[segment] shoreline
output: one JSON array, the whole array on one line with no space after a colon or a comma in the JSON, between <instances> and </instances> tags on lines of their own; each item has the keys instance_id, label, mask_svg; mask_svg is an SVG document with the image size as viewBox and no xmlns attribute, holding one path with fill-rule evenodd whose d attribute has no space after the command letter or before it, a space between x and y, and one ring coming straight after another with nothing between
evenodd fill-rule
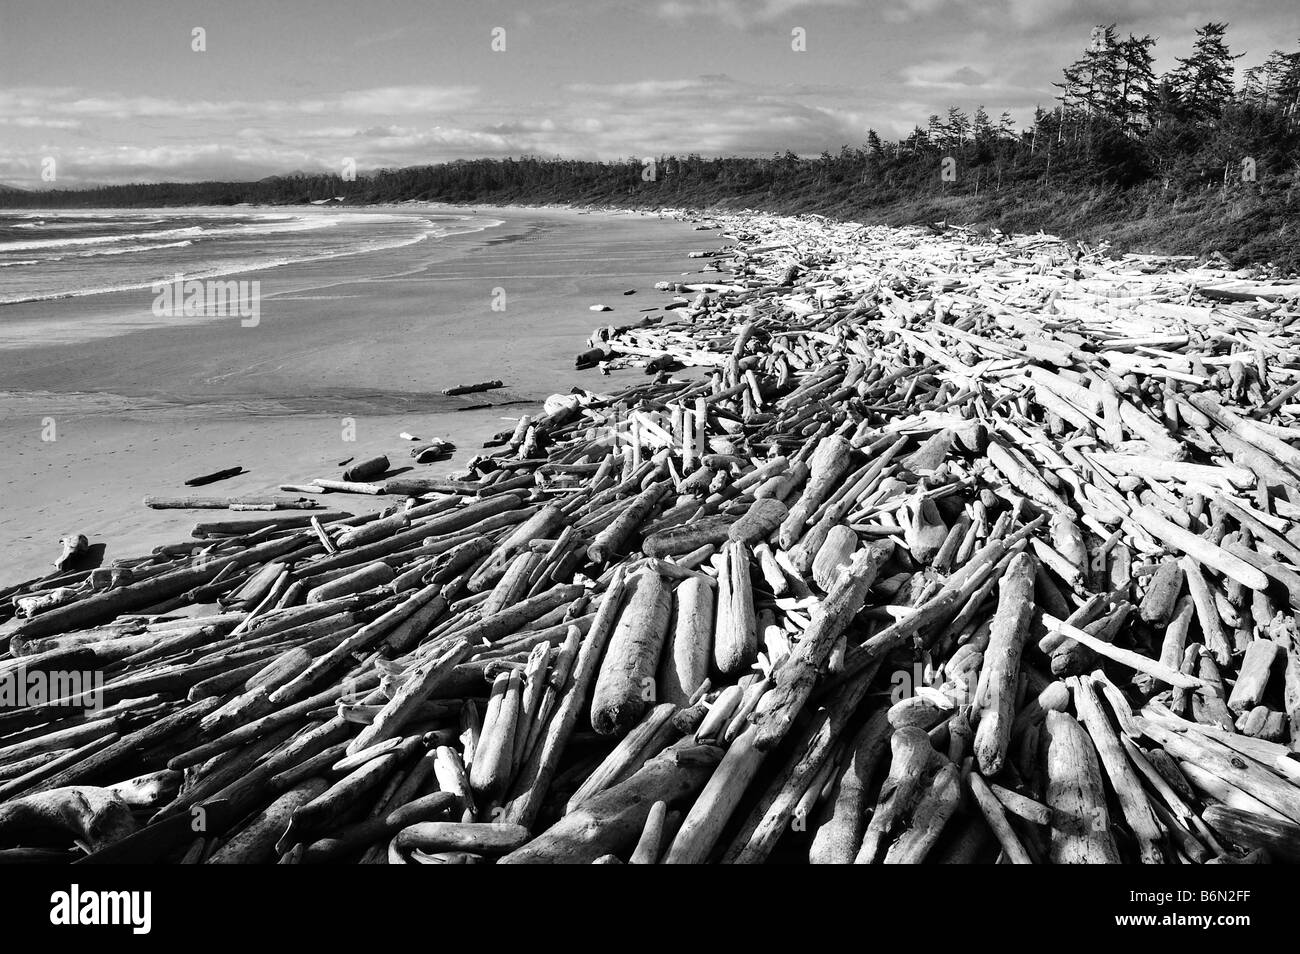
<instances>
[{"instance_id":1,"label":"shoreline","mask_svg":"<svg viewBox=\"0 0 1300 954\"><path fill-rule=\"evenodd\" d=\"M398 467L410 446L396 437L402 431L456 442L456 455L433 466L438 474L462 466L518 407L460 410L474 404L540 400L586 379L596 388L611 382L594 371L574 372L571 359L601 320L623 322L639 318L650 286L689 267L692 227L650 215L494 208L489 215L503 224L401 248L226 277L262 277L262 320L259 328L241 328L237 318L131 329L131 311L143 305L138 291L7 306L2 317L48 328L44 344L0 350L0 436L12 450L0 465L0 489L9 504L0 515L0 538L9 543L11 558L0 572L0 586L38 577L57 555L59 536L79 532L106 546L105 563L186 538L196 512L144 510L142 495L179 493L189 477L239 464L250 472L207 488L233 496L268 492L281 484L335 473L338 461L387 452ZM458 398L442 396L445 387L496 377L507 382L504 390ZM106 333L92 340L66 342L60 325L78 321L103 324ZM506 289L505 312L491 311L493 288ZM347 499L355 512L375 509L378 501ZM465 212L463 207L438 205L411 212ZM600 300L617 308L604 316L587 310ZM639 372L615 372L614 380L636 381ZM342 440L347 418L353 422L354 441ZM52 420L55 440L40 440Z\"/></svg>"},{"instance_id":2,"label":"shoreline","mask_svg":"<svg viewBox=\"0 0 1300 954\"><path fill-rule=\"evenodd\" d=\"M161 825L125 849L146 862L425 861L455 849L490 863L995 863L1216 863L1295 858L1295 840L1280 824L1300 823L1300 773L1296 772L1297 479L1300 370L1290 348L1300 285L1144 257L1116 263L1041 235L997 240L777 217L720 217L729 246L702 253L690 279L654 285L681 307L598 338L611 379L649 361L657 375L533 408L453 485L367 470L339 488L397 505L383 520L293 511L198 515L213 524L195 541L25 598L30 614L4 623L0 674L28 679L41 702L18 701L10 717L10 766L38 739L43 753L5 791L74 801L72 786L130 778L165 759L170 787L141 813L235 802L201 838ZM405 791L401 816L350 776L397 780L424 758L444 766L434 803ZM81 749L75 712L110 705L143 717L103 749ZM350 810L392 819L384 828L280 810L292 771L300 806L338 789ZM43 672L71 660L112 676L97 689L53 688ZM1180 795L1152 764L1158 754L1180 765ZM1110 823L1078 827L1078 817L1142 821L1117 838ZM1259 379L1242 360L1245 339L1259 350ZM684 815L680 826L661 827L671 803ZM956 811L965 786L977 811ZM112 859L117 842L87 849Z\"/></svg>"},{"instance_id":3,"label":"shoreline","mask_svg":"<svg viewBox=\"0 0 1300 954\"><path fill-rule=\"evenodd\" d=\"M226 263L199 270L181 269L186 280L215 280L237 275L260 274L282 268L300 266L373 254L383 254L419 244L433 238L435 242L455 235L480 233L503 223L499 220L491 220L492 224L469 228L457 228L450 223L426 223L432 231L393 241L389 244L370 248L320 250L304 257L275 260L259 265ZM140 293L170 279L174 273L164 273L160 278L134 282L130 284L35 295L23 298L0 300L0 318L6 313L3 309L88 297ZM206 218L238 215L220 207L194 206L187 211L195 217ZM90 208L63 210L34 210L35 214L54 216L93 212ZM311 214L328 215L328 211L290 207L308 215L302 222L309 223ZM170 209L161 208L130 210L136 214L151 212L168 213ZM328 229L337 222L323 218L314 228ZM457 215L458 220L473 221L469 215ZM176 246L160 245L153 250L166 249ZM134 236L142 241L149 236ZM189 246L188 241L176 245ZM343 214L351 210L339 209ZM359 215L367 214L357 209ZM299 233L308 229L296 229Z\"/></svg>"}]
</instances>

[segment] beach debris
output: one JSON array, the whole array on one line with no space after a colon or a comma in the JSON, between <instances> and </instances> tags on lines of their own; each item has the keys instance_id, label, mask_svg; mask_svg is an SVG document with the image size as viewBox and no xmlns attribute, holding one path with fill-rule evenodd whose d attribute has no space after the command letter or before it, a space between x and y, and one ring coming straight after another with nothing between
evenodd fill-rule
<instances>
[{"instance_id":1,"label":"beach debris","mask_svg":"<svg viewBox=\"0 0 1300 954\"><path fill-rule=\"evenodd\" d=\"M66 570L79 554L84 553L89 547L88 538L83 534L78 533L63 536L60 541L61 553L54 563L55 568L60 571Z\"/></svg>"},{"instance_id":2,"label":"beach debris","mask_svg":"<svg viewBox=\"0 0 1300 954\"><path fill-rule=\"evenodd\" d=\"M402 431L398 435L400 439L408 441L417 442L422 439L406 431Z\"/></svg>"},{"instance_id":3,"label":"beach debris","mask_svg":"<svg viewBox=\"0 0 1300 954\"><path fill-rule=\"evenodd\" d=\"M449 457L455 451L455 444L447 440L436 439L428 442L423 442L411 449L410 455L418 463L429 463Z\"/></svg>"},{"instance_id":4,"label":"beach debris","mask_svg":"<svg viewBox=\"0 0 1300 954\"><path fill-rule=\"evenodd\" d=\"M346 482L361 483L383 475L389 470L390 464L386 455L379 455L356 463L343 472L342 480Z\"/></svg>"},{"instance_id":5,"label":"beach debris","mask_svg":"<svg viewBox=\"0 0 1300 954\"><path fill-rule=\"evenodd\" d=\"M335 480L327 478L314 478L313 483L317 488L318 492L326 492L331 491L345 493L353 493L371 495L379 495L385 492L384 486L375 483L347 480Z\"/></svg>"},{"instance_id":6,"label":"beach debris","mask_svg":"<svg viewBox=\"0 0 1300 954\"><path fill-rule=\"evenodd\" d=\"M41 855L94 862L753 863L802 857L813 863L1254 863L1300 859L1300 449L1300 304L1287 283L1160 255L1116 258L1045 235L980 237L958 226L898 229L740 213L713 216L731 244L700 255L710 270L662 284L668 317L592 335L589 366L654 369L654 375L609 393L579 388L529 409L453 476L391 475L382 456L311 487L375 495L382 510L357 515L266 497L268 512L197 524L193 537L105 567L37 579L4 592L0 687L20 671L94 670L101 682L38 701L0 698L0 847L41 845ZM243 498L148 498L236 510Z\"/></svg>"},{"instance_id":7,"label":"beach debris","mask_svg":"<svg viewBox=\"0 0 1300 954\"><path fill-rule=\"evenodd\" d=\"M614 310L613 307L606 304L596 304L589 307L589 310L595 312L609 312Z\"/></svg>"},{"instance_id":8,"label":"beach debris","mask_svg":"<svg viewBox=\"0 0 1300 954\"><path fill-rule=\"evenodd\" d=\"M249 495L238 497L168 497L148 495L143 498L143 505L152 509L311 509L319 506L319 502L300 496L266 495ZM302 492L319 493L320 489L315 487L306 489L282 487L287 492Z\"/></svg>"},{"instance_id":9,"label":"beach debris","mask_svg":"<svg viewBox=\"0 0 1300 954\"><path fill-rule=\"evenodd\" d=\"M575 368L582 369L593 367L606 360L614 356L612 352L600 347L592 347L578 354L575 359Z\"/></svg>"},{"instance_id":10,"label":"beach debris","mask_svg":"<svg viewBox=\"0 0 1300 954\"><path fill-rule=\"evenodd\" d=\"M496 407L503 407L515 405L524 405L532 402L520 399L506 401L494 402L486 402L462 405L458 406L452 409L457 412L480 410Z\"/></svg>"},{"instance_id":11,"label":"beach debris","mask_svg":"<svg viewBox=\"0 0 1300 954\"><path fill-rule=\"evenodd\" d=\"M102 787L79 786L50 789L0 802L0 843L16 835L27 845L33 844L26 838L33 833L53 835L56 845L61 839L71 839L84 846L90 851L113 843L133 833L136 827L130 807L118 793Z\"/></svg>"},{"instance_id":12,"label":"beach debris","mask_svg":"<svg viewBox=\"0 0 1300 954\"><path fill-rule=\"evenodd\" d=\"M442 393L449 396L461 395L475 393L502 388L505 386L503 381L494 379L493 380L456 386L444 389Z\"/></svg>"},{"instance_id":13,"label":"beach debris","mask_svg":"<svg viewBox=\"0 0 1300 954\"><path fill-rule=\"evenodd\" d=\"M201 486L240 475L247 472L242 466L236 466L183 481L185 486L194 487Z\"/></svg>"}]
</instances>

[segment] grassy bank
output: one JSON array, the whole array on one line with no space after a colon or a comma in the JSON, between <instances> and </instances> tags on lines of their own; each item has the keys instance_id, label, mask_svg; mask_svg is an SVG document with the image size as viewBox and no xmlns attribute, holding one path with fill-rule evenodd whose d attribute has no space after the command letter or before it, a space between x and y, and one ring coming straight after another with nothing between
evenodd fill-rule
<instances>
[{"instance_id":1,"label":"grassy bank","mask_svg":"<svg viewBox=\"0 0 1300 954\"><path fill-rule=\"evenodd\" d=\"M252 183L166 183L2 195L0 207L137 207L252 204L285 205L335 199L349 205L421 201L471 205L561 204L631 208L754 209L784 214L814 213L873 224L907 225L942 222L1010 232L1044 231L1091 244L1109 242L1114 251L1221 256L1237 266L1270 264L1288 274L1300 272L1300 170L1295 150L1265 154L1254 182L1235 174L1224 186L1223 165L1192 165L1170 172L1148 171L1136 182L1097 179L1098 152L1061 147L1052 154L1015 152L1009 145L1001 152L961 154L958 181L942 182L939 153L885 157L854 150L813 160L789 155L764 159L660 157L649 176L643 160L608 163L534 159L469 161L380 172L349 182L327 175L277 177Z\"/></svg>"}]
</instances>

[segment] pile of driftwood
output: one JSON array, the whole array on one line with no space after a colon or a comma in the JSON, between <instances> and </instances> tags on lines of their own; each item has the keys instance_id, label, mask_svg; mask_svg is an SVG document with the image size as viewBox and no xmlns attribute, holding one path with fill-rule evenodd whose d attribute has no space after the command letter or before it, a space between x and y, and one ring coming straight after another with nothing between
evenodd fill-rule
<instances>
[{"instance_id":1,"label":"pile of driftwood","mask_svg":"<svg viewBox=\"0 0 1300 954\"><path fill-rule=\"evenodd\" d=\"M194 539L106 568L52 577L11 591L0 677L36 685L89 670L97 684L0 710L0 854L5 860L452 863L695 863L806 859L816 863L1217 863L1300 859L1300 658L1293 610L1300 605L1300 320L1300 286L1160 257L1108 257L1046 236L977 238L961 231L884 229L747 215L719 219L735 243L703 254L707 276L660 287L678 295L658 317L596 333L579 365L643 365L652 377L614 395L576 390L523 417L455 477L391 477L379 458L280 498L151 500L154 506L224 506L268 512L198 525ZM363 516L313 509L302 493L391 495L393 507Z\"/></svg>"}]
</instances>

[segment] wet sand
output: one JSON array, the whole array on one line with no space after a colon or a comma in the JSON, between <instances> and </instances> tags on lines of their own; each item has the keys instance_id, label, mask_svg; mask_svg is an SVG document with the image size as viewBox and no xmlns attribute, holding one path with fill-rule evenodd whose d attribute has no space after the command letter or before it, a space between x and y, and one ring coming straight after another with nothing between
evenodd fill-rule
<instances>
[{"instance_id":1,"label":"wet sand","mask_svg":"<svg viewBox=\"0 0 1300 954\"><path fill-rule=\"evenodd\" d=\"M439 475L458 469L495 432L510 427L527 403L464 411L470 405L519 401L534 404L578 384L598 391L641 378L641 372L574 371L573 358L597 325L632 322L667 300L652 285L692 269L687 252L717 244L717 233L695 233L690 224L650 216L525 209L488 209L479 213L505 222L494 228L371 254L229 276L261 281L260 321L247 328L238 317L143 323L154 297L146 290L0 308L0 326L20 327L30 343L0 347L0 538L6 555L0 585L48 573L61 535L77 531L106 546L105 560L144 554L156 545L187 540L195 521L234 517L229 511L151 511L140 505L143 494L183 495L190 477L241 464L249 473L201 488L198 493L227 496L272 492L278 485L340 475L339 462L386 452L394 467L409 465L409 445L398 433L452 439L459 448L451 461L415 466L415 473ZM357 494L320 497L328 507L361 512L392 501ZM485 394L446 398L443 387L500 378L508 387ZM78 325L96 327L96 337L75 341ZM612 313L592 313L595 302L614 306Z\"/></svg>"}]
</instances>

